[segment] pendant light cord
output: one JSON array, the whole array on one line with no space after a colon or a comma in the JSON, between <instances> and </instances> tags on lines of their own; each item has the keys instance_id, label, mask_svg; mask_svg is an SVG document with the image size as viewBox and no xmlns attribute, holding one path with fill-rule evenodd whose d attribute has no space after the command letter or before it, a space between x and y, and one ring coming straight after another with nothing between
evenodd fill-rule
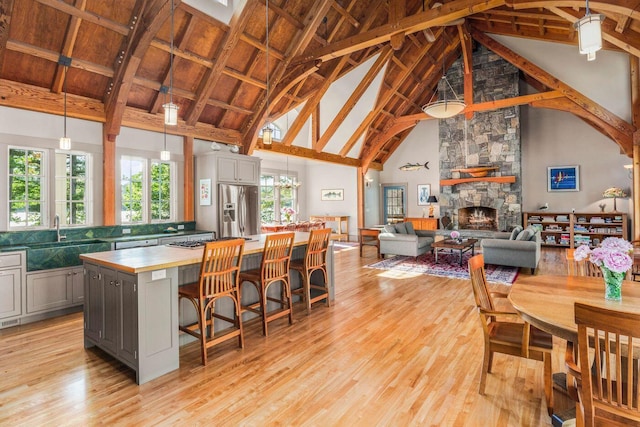
<instances>
[{"instance_id":1,"label":"pendant light cord","mask_svg":"<svg viewBox=\"0 0 640 427\"><path fill-rule=\"evenodd\" d=\"M65 66L64 69L64 79L63 83L64 99L64 138L68 137L67 136L67 66Z\"/></svg>"},{"instance_id":2,"label":"pendant light cord","mask_svg":"<svg viewBox=\"0 0 640 427\"><path fill-rule=\"evenodd\" d=\"M266 90L266 103L267 121L267 125L269 128L269 88L270 84L269 77L269 0L266 0L265 26L266 30Z\"/></svg>"},{"instance_id":3,"label":"pendant light cord","mask_svg":"<svg viewBox=\"0 0 640 427\"><path fill-rule=\"evenodd\" d=\"M170 85L170 102L172 105L173 79L173 62L174 40L174 0L170 0L171 2L170 33L170 81L169 83Z\"/></svg>"}]
</instances>

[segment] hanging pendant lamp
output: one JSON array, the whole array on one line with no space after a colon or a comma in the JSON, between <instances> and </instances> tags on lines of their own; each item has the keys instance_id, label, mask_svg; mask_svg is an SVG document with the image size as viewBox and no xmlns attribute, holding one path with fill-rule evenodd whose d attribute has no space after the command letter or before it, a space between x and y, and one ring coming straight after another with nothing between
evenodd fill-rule
<instances>
[{"instance_id":1,"label":"hanging pendant lamp","mask_svg":"<svg viewBox=\"0 0 640 427\"><path fill-rule=\"evenodd\" d=\"M594 61L596 58L596 52L602 48L602 39L601 24L606 16L599 14L591 14L590 12L588 0L586 0L586 12L584 17L574 23L574 28L578 31L579 47L580 54L587 54L587 61Z\"/></svg>"},{"instance_id":2,"label":"hanging pendant lamp","mask_svg":"<svg viewBox=\"0 0 640 427\"><path fill-rule=\"evenodd\" d=\"M63 99L64 107L64 127L63 136L59 140L59 148L62 150L71 150L71 139L67 135L67 71L71 61L71 58L60 56L59 64L64 65L63 91L64 95L64 101Z\"/></svg>"},{"instance_id":3,"label":"hanging pendant lamp","mask_svg":"<svg viewBox=\"0 0 640 427\"><path fill-rule=\"evenodd\" d=\"M170 99L168 103L163 104L164 112L164 121L165 125L176 126L178 119L178 111L179 107L173 103L172 94L173 96L173 68L174 46L174 4L173 0L171 0L170 33L170 68L169 73L170 77L169 88Z\"/></svg>"},{"instance_id":4,"label":"hanging pendant lamp","mask_svg":"<svg viewBox=\"0 0 640 427\"><path fill-rule=\"evenodd\" d=\"M266 32L266 57L265 61L266 63L266 99L265 97L267 116L267 120L263 129L262 130L262 139L263 145L268 146L272 145L273 139L273 131L271 123L268 119L269 109L269 87L270 83L269 78L269 0L266 0L265 24Z\"/></svg>"},{"instance_id":5,"label":"hanging pendant lamp","mask_svg":"<svg viewBox=\"0 0 640 427\"><path fill-rule=\"evenodd\" d=\"M446 77L445 68L445 45L443 40L443 53L442 76L437 86L437 90L432 96L428 103L422 107L423 112L435 118L441 119L453 117L461 112L465 109L466 105L463 101L459 99ZM448 90L453 96L451 97L447 97ZM437 96L436 100L433 98Z\"/></svg>"}]
</instances>

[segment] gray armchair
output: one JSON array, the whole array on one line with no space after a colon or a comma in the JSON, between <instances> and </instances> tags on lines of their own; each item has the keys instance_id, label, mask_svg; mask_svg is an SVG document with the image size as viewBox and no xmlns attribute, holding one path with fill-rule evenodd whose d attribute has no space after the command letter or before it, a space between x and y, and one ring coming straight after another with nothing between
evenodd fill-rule
<instances>
[{"instance_id":1,"label":"gray armchair","mask_svg":"<svg viewBox=\"0 0 640 427\"><path fill-rule=\"evenodd\" d=\"M532 228L528 228L523 231L521 228L510 233L497 233L496 238L481 239L481 247L485 262L487 264L530 268L533 275L540 259L541 249L541 239L540 232Z\"/></svg>"},{"instance_id":2,"label":"gray armchair","mask_svg":"<svg viewBox=\"0 0 640 427\"><path fill-rule=\"evenodd\" d=\"M410 256L416 257L431 250L431 245L434 241L435 237L435 231L427 230L414 230L413 225L410 221L405 223L399 223L392 225L386 225L378 237L380 242L380 252L383 257L387 254Z\"/></svg>"}]
</instances>

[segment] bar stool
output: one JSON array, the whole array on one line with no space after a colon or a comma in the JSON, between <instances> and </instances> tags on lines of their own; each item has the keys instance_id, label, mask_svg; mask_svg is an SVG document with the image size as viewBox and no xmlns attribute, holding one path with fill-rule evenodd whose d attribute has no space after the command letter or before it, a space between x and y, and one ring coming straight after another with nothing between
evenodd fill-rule
<instances>
[{"instance_id":1,"label":"bar stool","mask_svg":"<svg viewBox=\"0 0 640 427\"><path fill-rule=\"evenodd\" d=\"M292 260L290 268L299 272L302 280L302 287L293 291L294 294L301 294L303 299L306 303L308 315L311 311L311 305L315 302L325 300L327 306L330 306L327 271L326 266L326 255L332 230L328 228L317 230L311 230L309 239L303 260ZM324 286L309 283L310 279L315 270L320 270L324 277ZM311 298L311 289L318 290L321 292Z\"/></svg>"},{"instance_id":2,"label":"bar stool","mask_svg":"<svg viewBox=\"0 0 640 427\"><path fill-rule=\"evenodd\" d=\"M267 234L261 264L259 269L246 270L240 273L240 297L242 292L242 283L248 282L254 285L259 295L259 302L246 306L241 306L241 312L249 311L262 316L263 334L268 337L267 323L285 316L289 316L289 325L293 320L292 315L291 294L289 272L290 259L292 253L295 233ZM270 286L281 281L281 294L280 299L266 295ZM270 312L266 311L268 301L280 304L280 308Z\"/></svg>"},{"instance_id":3,"label":"bar stool","mask_svg":"<svg viewBox=\"0 0 640 427\"><path fill-rule=\"evenodd\" d=\"M179 287L179 299L186 298L193 304L198 316L197 323L179 327L180 330L199 339L201 347L202 364L207 365L207 348L238 336L239 347L244 348L244 339L241 315L239 285L239 272L242 261L245 239L234 239L207 243L204 249L200 272L199 281L184 285ZM235 319L215 312L215 301L225 297L231 298L234 305ZM220 319L233 325L232 330L217 336L214 332L214 318Z\"/></svg>"}]
</instances>

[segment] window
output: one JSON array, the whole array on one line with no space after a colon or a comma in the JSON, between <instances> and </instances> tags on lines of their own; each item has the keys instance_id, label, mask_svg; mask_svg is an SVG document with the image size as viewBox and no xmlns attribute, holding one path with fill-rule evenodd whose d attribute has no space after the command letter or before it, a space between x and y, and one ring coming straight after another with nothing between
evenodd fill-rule
<instances>
[{"instance_id":1,"label":"window","mask_svg":"<svg viewBox=\"0 0 640 427\"><path fill-rule=\"evenodd\" d=\"M46 192L45 165L45 152L38 150L9 148L9 228L44 226L43 215L46 211L44 196Z\"/></svg>"},{"instance_id":2,"label":"window","mask_svg":"<svg viewBox=\"0 0 640 427\"><path fill-rule=\"evenodd\" d=\"M291 208L297 212L297 189L293 184L296 180L295 175L290 175L275 173L266 173L261 175L260 183L261 199L261 221L265 223L280 222L287 222L282 209ZM289 219L295 221L297 218L295 214Z\"/></svg>"},{"instance_id":3,"label":"window","mask_svg":"<svg viewBox=\"0 0 640 427\"><path fill-rule=\"evenodd\" d=\"M56 214L61 218L61 225L86 225L90 223L88 181L90 165L90 158L87 154L61 153L55 153L55 208Z\"/></svg>"},{"instance_id":4,"label":"window","mask_svg":"<svg viewBox=\"0 0 640 427\"><path fill-rule=\"evenodd\" d=\"M167 162L158 162L154 161L151 165L151 221L168 221L173 218L171 206L171 164Z\"/></svg>"},{"instance_id":5,"label":"window","mask_svg":"<svg viewBox=\"0 0 640 427\"><path fill-rule=\"evenodd\" d=\"M143 222L146 217L145 190L146 159L123 156L120 163L121 168L121 221L123 224L128 223L136 223Z\"/></svg>"},{"instance_id":6,"label":"window","mask_svg":"<svg viewBox=\"0 0 640 427\"><path fill-rule=\"evenodd\" d=\"M175 217L175 197L176 193L174 176L175 172L174 163L155 160L151 161L141 158L122 156L121 161L121 224L173 221Z\"/></svg>"}]
</instances>

